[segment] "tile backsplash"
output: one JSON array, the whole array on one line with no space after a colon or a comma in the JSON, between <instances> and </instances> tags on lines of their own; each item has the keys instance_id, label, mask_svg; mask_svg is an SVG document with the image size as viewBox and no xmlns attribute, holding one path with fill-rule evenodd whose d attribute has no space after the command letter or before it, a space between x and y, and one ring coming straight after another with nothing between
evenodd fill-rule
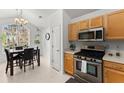
<instances>
[{"instance_id":1,"label":"tile backsplash","mask_svg":"<svg viewBox=\"0 0 124 93\"><path fill-rule=\"evenodd\" d=\"M105 46L106 50L106 52L109 52L114 54L115 56L116 52L119 52L121 57L122 55L124 58L124 40L109 40L111 41L97 42L73 42L76 46L76 50L78 50L85 47L87 45L101 45ZM71 43L72 43L72 42L71 41Z\"/></svg>"}]
</instances>

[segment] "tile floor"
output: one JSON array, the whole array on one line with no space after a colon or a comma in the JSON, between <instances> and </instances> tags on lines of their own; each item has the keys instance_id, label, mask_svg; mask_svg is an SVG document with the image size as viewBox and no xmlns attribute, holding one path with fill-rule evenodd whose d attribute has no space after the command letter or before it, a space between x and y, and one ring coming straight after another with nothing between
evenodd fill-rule
<instances>
[{"instance_id":1,"label":"tile floor","mask_svg":"<svg viewBox=\"0 0 124 93\"><path fill-rule=\"evenodd\" d=\"M48 62L45 58L41 57L41 65L40 67L36 66L35 67L34 71L32 68L28 67L26 68L26 72L24 73L23 69L22 72L19 68L15 68L14 76L10 76L9 74L9 70L8 69L8 74L5 74L5 72L6 62L1 62L0 65L0 83L63 83L68 80L71 76L70 76L66 74L62 74L59 72L58 72L49 66Z\"/></svg>"}]
</instances>

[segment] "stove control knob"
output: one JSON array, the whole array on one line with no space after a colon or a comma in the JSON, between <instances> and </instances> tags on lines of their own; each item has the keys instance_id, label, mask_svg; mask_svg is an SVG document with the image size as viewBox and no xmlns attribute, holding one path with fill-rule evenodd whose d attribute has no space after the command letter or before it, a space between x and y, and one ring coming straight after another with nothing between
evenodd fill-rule
<instances>
[{"instance_id":1,"label":"stove control knob","mask_svg":"<svg viewBox=\"0 0 124 93\"><path fill-rule=\"evenodd\" d=\"M93 61L93 59L90 59L90 61Z\"/></svg>"}]
</instances>

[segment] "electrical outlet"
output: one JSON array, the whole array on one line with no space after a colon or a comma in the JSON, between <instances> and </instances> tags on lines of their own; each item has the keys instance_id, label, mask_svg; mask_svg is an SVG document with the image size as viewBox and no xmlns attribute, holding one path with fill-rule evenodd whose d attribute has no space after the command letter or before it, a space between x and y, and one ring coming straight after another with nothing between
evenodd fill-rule
<instances>
[{"instance_id":1,"label":"electrical outlet","mask_svg":"<svg viewBox=\"0 0 124 93\"><path fill-rule=\"evenodd\" d=\"M113 54L112 53L108 53L109 56L113 56Z\"/></svg>"},{"instance_id":2,"label":"electrical outlet","mask_svg":"<svg viewBox=\"0 0 124 93\"><path fill-rule=\"evenodd\" d=\"M120 52L116 52L116 56L120 57Z\"/></svg>"}]
</instances>

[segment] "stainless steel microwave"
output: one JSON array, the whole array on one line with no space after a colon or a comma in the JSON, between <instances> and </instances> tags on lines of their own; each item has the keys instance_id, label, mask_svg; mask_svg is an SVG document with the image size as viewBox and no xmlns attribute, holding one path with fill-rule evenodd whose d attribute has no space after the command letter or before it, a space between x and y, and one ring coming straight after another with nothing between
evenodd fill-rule
<instances>
[{"instance_id":1,"label":"stainless steel microwave","mask_svg":"<svg viewBox=\"0 0 124 93\"><path fill-rule=\"evenodd\" d=\"M104 28L102 27L98 28L95 28L82 31L81 30L78 34L78 40L81 41L103 41L104 39Z\"/></svg>"}]
</instances>

